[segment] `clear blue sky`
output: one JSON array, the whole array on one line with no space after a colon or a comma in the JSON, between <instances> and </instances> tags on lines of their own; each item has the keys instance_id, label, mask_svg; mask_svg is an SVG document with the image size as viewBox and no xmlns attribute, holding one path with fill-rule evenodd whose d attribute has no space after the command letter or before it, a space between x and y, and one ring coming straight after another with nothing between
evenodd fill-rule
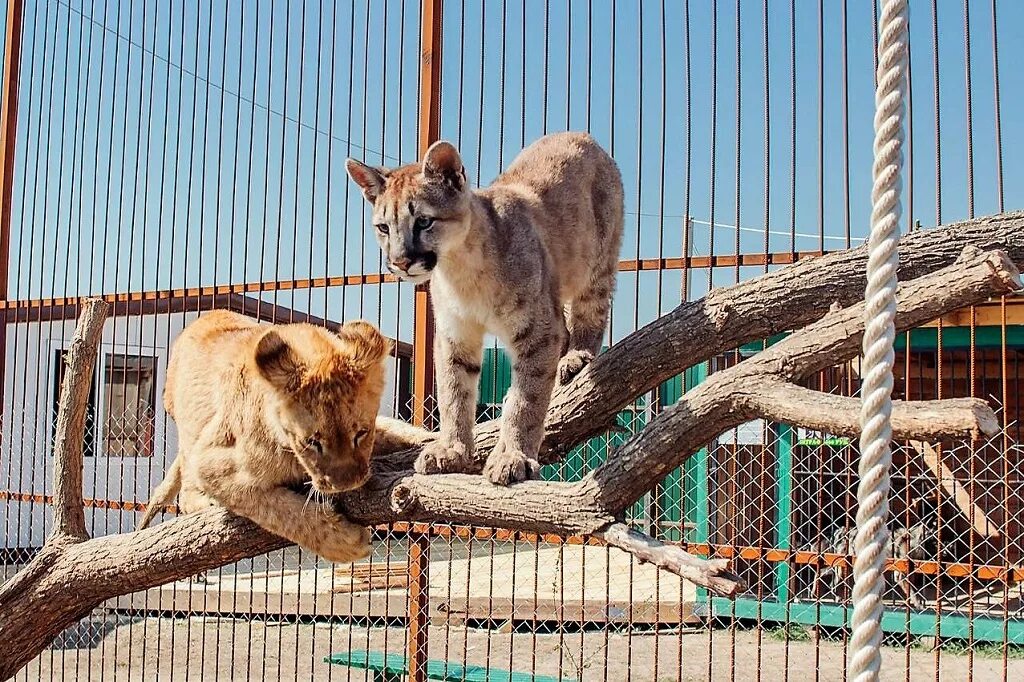
<instances>
[{"instance_id":1,"label":"clear blue sky","mask_svg":"<svg viewBox=\"0 0 1024 682\"><path fill-rule=\"evenodd\" d=\"M388 165L416 159L419 0L355 2L157 0L26 1L10 291L19 298L189 286L379 271L378 248L366 230L365 204L350 186L342 164L348 154ZM761 2L718 2L714 33L711 0L690 0L688 46L682 0L614 2L581 1L446 1L441 132L460 145L472 179L486 185L522 146L546 132L588 128L611 150L623 171L628 215L623 257L681 256L684 213L694 216L693 254L708 255L714 219L714 254L734 253L738 219L741 253L768 250L812 249L837 248L864 238L869 210L873 83L871 4L848 2L845 39L847 112L844 108L843 2L797 2L794 28L788 2L770 0L766 26ZM935 89L939 91L942 223L968 217L971 187L977 216L998 211L991 2L970 2L970 63L966 62L963 3L938 0L938 81L936 84L931 2L911 2L913 145L912 215L926 227L937 223ZM1024 5L997 1L1004 209L1024 207L1024 126L1024 78L1019 67L1024 43ZM278 302L332 317L365 315L407 339L411 328L411 287L388 286L279 294ZM621 276L613 332L615 338L679 301L680 274ZM709 274L697 271L691 281L690 296L706 292ZM968 103L972 109L973 186L968 177ZM712 273L716 286L736 280L733 268ZM796 86L796 143L791 129L793 82ZM796 70L792 71L791 34L795 34Z\"/></svg>"}]
</instances>

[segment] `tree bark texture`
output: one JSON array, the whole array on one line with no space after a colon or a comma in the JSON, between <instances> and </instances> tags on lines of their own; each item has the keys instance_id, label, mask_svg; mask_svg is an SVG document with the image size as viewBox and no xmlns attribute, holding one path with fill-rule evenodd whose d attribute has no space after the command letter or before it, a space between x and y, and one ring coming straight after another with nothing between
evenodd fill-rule
<instances>
[{"instance_id":1,"label":"tree bark texture","mask_svg":"<svg viewBox=\"0 0 1024 682\"><path fill-rule=\"evenodd\" d=\"M61 385L54 436L54 540L67 538L80 539L87 537L84 512L83 489L83 456L85 423L98 346L109 307L104 301L97 299L87 302L83 307L78 326L65 356L64 378Z\"/></svg>"}]
</instances>

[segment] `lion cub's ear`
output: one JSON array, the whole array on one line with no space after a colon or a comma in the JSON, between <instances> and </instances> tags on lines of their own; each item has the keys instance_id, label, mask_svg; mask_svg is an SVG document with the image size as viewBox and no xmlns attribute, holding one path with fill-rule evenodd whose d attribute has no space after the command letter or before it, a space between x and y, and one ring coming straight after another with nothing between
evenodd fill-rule
<instances>
[{"instance_id":1,"label":"lion cub's ear","mask_svg":"<svg viewBox=\"0 0 1024 682\"><path fill-rule=\"evenodd\" d=\"M353 369L362 372L381 362L391 351L391 342L372 324L363 320L357 320L344 324L338 331L339 337L349 342L351 349L350 361Z\"/></svg>"},{"instance_id":2,"label":"lion cub's ear","mask_svg":"<svg viewBox=\"0 0 1024 682\"><path fill-rule=\"evenodd\" d=\"M270 329L263 334L258 341L255 350L254 357L256 365L263 377L276 387L282 390L295 383L295 379L301 371L301 364L293 350L275 329Z\"/></svg>"}]
</instances>

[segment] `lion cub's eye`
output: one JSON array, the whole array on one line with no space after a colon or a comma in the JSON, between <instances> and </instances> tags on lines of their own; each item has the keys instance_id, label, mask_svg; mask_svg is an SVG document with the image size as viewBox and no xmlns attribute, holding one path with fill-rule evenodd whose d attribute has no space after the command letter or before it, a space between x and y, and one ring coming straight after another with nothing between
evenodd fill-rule
<instances>
[{"instance_id":1,"label":"lion cub's eye","mask_svg":"<svg viewBox=\"0 0 1024 682\"><path fill-rule=\"evenodd\" d=\"M383 223L375 225L376 230L382 235L387 235L389 232L389 226Z\"/></svg>"},{"instance_id":2,"label":"lion cub's eye","mask_svg":"<svg viewBox=\"0 0 1024 682\"><path fill-rule=\"evenodd\" d=\"M415 228L421 230L425 230L430 229L433 225L435 219L433 217L421 215L416 217L415 222Z\"/></svg>"},{"instance_id":3,"label":"lion cub's eye","mask_svg":"<svg viewBox=\"0 0 1024 682\"><path fill-rule=\"evenodd\" d=\"M316 451L317 455L322 455L323 451L321 441L315 437L310 437L306 439L306 445L310 448Z\"/></svg>"},{"instance_id":4,"label":"lion cub's eye","mask_svg":"<svg viewBox=\"0 0 1024 682\"><path fill-rule=\"evenodd\" d=\"M369 429L362 429L355 434L353 440L354 446L358 447L362 441L369 433Z\"/></svg>"}]
</instances>

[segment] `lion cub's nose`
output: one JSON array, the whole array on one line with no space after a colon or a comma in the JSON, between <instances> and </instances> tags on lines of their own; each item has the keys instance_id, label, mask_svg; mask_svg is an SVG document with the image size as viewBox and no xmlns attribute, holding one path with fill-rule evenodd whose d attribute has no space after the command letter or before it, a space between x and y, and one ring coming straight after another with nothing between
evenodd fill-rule
<instances>
[{"instance_id":1,"label":"lion cub's nose","mask_svg":"<svg viewBox=\"0 0 1024 682\"><path fill-rule=\"evenodd\" d=\"M392 264L403 271L407 271L411 264L411 260L407 258L401 258L397 259L393 259Z\"/></svg>"}]
</instances>

